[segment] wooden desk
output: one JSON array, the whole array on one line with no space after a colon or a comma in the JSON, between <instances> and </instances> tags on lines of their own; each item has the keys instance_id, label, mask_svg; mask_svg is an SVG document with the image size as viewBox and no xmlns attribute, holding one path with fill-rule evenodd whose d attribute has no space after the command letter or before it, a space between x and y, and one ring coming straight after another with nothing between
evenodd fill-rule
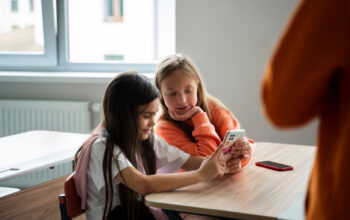
<instances>
[{"instance_id":1,"label":"wooden desk","mask_svg":"<svg viewBox=\"0 0 350 220\"><path fill-rule=\"evenodd\" d=\"M78 148L82 145L89 135L83 134L60 132L39 130L22 133L0 138L0 181L2 181L15 177L53 166L59 164L73 160L74 155Z\"/></svg>"},{"instance_id":2,"label":"wooden desk","mask_svg":"<svg viewBox=\"0 0 350 220\"><path fill-rule=\"evenodd\" d=\"M284 214L292 207L297 207L296 210L302 216L303 195L305 195L310 172L313 161L316 148L311 146L291 145L287 144L267 143L259 142L257 145L251 161L240 173L226 175L223 179L204 182L181 188L170 192L156 193L146 196L146 204L150 206L171 210L230 218L249 219L291 219L295 218ZM255 166L255 161L270 160L294 166L294 170L281 172Z\"/></svg>"}]
</instances>

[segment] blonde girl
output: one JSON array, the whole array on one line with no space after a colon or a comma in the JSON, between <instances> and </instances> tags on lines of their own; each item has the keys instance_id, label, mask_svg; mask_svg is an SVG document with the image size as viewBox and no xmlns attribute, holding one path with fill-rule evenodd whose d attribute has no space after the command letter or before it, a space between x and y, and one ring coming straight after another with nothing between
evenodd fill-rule
<instances>
[{"instance_id":1,"label":"blonde girl","mask_svg":"<svg viewBox=\"0 0 350 220\"><path fill-rule=\"evenodd\" d=\"M162 111L155 127L155 133L161 137L170 144L176 146L180 149L194 156L207 156L212 154L221 142L227 130L233 130L241 128L239 123L233 114L217 99L210 95L206 92L198 69L190 58L180 54L176 54L167 57L158 64L155 74L155 84L161 94L161 101ZM248 163L251 157L252 147L255 145L253 141L245 137L235 143L236 147L233 153L233 159L227 164L232 166L231 172L237 172Z\"/></svg>"}]
</instances>

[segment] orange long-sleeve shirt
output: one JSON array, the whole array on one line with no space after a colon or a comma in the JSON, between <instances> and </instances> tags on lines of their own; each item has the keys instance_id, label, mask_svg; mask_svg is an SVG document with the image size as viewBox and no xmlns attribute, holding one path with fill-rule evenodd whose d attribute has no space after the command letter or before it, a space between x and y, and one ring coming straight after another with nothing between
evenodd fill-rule
<instances>
[{"instance_id":1,"label":"orange long-sleeve shirt","mask_svg":"<svg viewBox=\"0 0 350 220\"><path fill-rule=\"evenodd\" d=\"M350 189L350 99L350 0L305 0L300 4L278 46L267 69L263 85L262 96L265 107L265 111L267 115L275 125L282 127L299 126L317 117L320 119L316 155L310 179L306 204L306 219L310 220L335 219L350 219L349 207Z\"/></svg>"},{"instance_id":2,"label":"orange long-sleeve shirt","mask_svg":"<svg viewBox=\"0 0 350 220\"><path fill-rule=\"evenodd\" d=\"M211 122L205 112L199 113L194 116L188 122L193 128L192 135L196 142L191 141L181 129L175 124L162 118L159 119L155 127L155 133L169 143L194 156L208 156L213 153L225 135L227 130L233 130L240 129L240 125L236 118L227 110L213 104L210 105ZM242 168L249 163L251 156L250 157L241 161ZM249 140L253 145L255 141Z\"/></svg>"}]
</instances>

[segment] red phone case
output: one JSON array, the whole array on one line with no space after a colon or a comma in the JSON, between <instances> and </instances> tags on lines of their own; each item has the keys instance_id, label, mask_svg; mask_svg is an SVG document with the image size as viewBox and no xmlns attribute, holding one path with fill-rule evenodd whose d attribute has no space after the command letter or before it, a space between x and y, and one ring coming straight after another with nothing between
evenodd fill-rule
<instances>
[{"instance_id":1,"label":"red phone case","mask_svg":"<svg viewBox=\"0 0 350 220\"><path fill-rule=\"evenodd\" d=\"M279 163L271 161L263 161L259 162L256 162L256 166L259 166L275 170L280 171L294 170L293 169L293 167L289 165ZM283 167L278 167L278 166L282 166Z\"/></svg>"}]
</instances>

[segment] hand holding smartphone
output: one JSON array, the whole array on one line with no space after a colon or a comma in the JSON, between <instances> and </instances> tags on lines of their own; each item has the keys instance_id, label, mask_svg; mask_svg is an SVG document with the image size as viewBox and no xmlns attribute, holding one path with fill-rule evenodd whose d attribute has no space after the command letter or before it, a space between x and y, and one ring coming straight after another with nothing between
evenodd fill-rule
<instances>
[{"instance_id":1,"label":"hand holding smartphone","mask_svg":"<svg viewBox=\"0 0 350 220\"><path fill-rule=\"evenodd\" d=\"M293 167L289 165L279 163L271 161L259 161L261 162L256 162L256 166L259 166L274 170L281 171L293 170Z\"/></svg>"},{"instance_id":2,"label":"hand holding smartphone","mask_svg":"<svg viewBox=\"0 0 350 220\"><path fill-rule=\"evenodd\" d=\"M221 144L224 144L222 152L219 158L226 161L230 159L232 156L231 154L232 146L239 138L243 138L245 135L245 130L243 129L239 129L241 130L229 130L227 131L223 140Z\"/></svg>"}]
</instances>

